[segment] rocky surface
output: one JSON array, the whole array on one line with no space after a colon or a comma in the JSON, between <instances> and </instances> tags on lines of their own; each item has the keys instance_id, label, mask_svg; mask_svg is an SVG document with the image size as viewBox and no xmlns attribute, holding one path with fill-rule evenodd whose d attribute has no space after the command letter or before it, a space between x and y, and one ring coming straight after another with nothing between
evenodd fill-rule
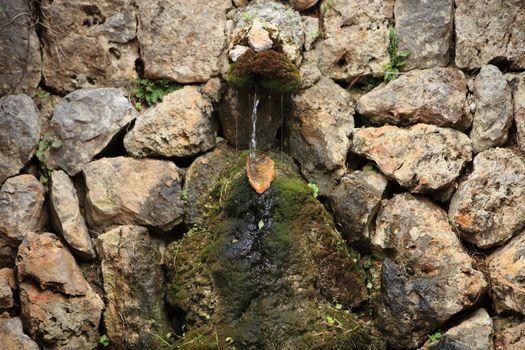
<instances>
[{"instance_id":1,"label":"rocky surface","mask_svg":"<svg viewBox=\"0 0 525 350\"><path fill-rule=\"evenodd\" d=\"M7 268L2 268L0 271L0 311L11 309L15 306L14 291L18 288L16 283L14 274L13 269Z\"/></svg>"},{"instance_id":2,"label":"rocky surface","mask_svg":"<svg viewBox=\"0 0 525 350\"><path fill-rule=\"evenodd\" d=\"M85 280L72 255L53 234L47 233L29 235L21 246L17 258L17 277L20 289L21 315L25 327L33 339L44 344L46 348L67 349L95 349L100 336L98 330L100 319L104 304L101 298L96 294Z\"/></svg>"},{"instance_id":3,"label":"rocky surface","mask_svg":"<svg viewBox=\"0 0 525 350\"><path fill-rule=\"evenodd\" d=\"M22 94L18 95L11 95L0 99L0 130L2 130L0 137L0 185L9 177L17 174L31 158L39 141L41 128L41 124L36 106L29 96Z\"/></svg>"},{"instance_id":4,"label":"rocky surface","mask_svg":"<svg viewBox=\"0 0 525 350\"><path fill-rule=\"evenodd\" d=\"M448 126L463 130L469 127L473 119L466 111L467 81L464 74L459 70L454 68L434 68L423 70L414 70L383 86L377 88L359 98L357 106L358 113L365 117L370 123L378 125L386 123L397 125L409 125L419 123L433 124L439 126Z\"/></svg>"},{"instance_id":5,"label":"rocky surface","mask_svg":"<svg viewBox=\"0 0 525 350\"><path fill-rule=\"evenodd\" d=\"M212 115L213 109L211 101L194 86L187 86L182 89L171 93L165 96L162 102L148 109L137 118L134 128L125 136L124 143L126 149L131 155L139 157L151 156L182 157L194 155L204 152L214 147L216 141L217 123Z\"/></svg>"},{"instance_id":6,"label":"rocky surface","mask_svg":"<svg viewBox=\"0 0 525 350\"><path fill-rule=\"evenodd\" d=\"M104 0L100 1L64 0L43 0L41 9L42 13L43 69L43 75L46 85L61 93L66 93L79 88L114 86L124 85L125 81L137 78L137 74L135 70L135 61L140 57L136 37L136 12L132 0Z\"/></svg>"},{"instance_id":7,"label":"rocky surface","mask_svg":"<svg viewBox=\"0 0 525 350\"><path fill-rule=\"evenodd\" d=\"M96 255L92 245L91 239L84 219L80 212L79 201L73 182L65 172L59 170L53 172L51 177L50 200L51 217L55 231L63 237L75 255L82 259L94 259Z\"/></svg>"},{"instance_id":8,"label":"rocky surface","mask_svg":"<svg viewBox=\"0 0 525 350\"><path fill-rule=\"evenodd\" d=\"M44 214L44 188L41 184L34 176L25 174L10 178L6 181L0 189L0 267L9 267L13 265L17 247L30 232L38 231L42 229L45 221Z\"/></svg>"},{"instance_id":9,"label":"rocky surface","mask_svg":"<svg viewBox=\"0 0 525 350\"><path fill-rule=\"evenodd\" d=\"M24 333L22 323L20 319L15 317L16 318L0 318L0 339L2 339L2 350L39 350L38 345L28 336Z\"/></svg>"},{"instance_id":10,"label":"rocky surface","mask_svg":"<svg viewBox=\"0 0 525 350\"><path fill-rule=\"evenodd\" d=\"M165 338L167 334L171 332L164 304L164 277L160 262L160 256L153 246L146 228L138 226L121 226L98 236L96 245L102 260L102 271L105 294L108 301L104 316L104 324L111 342L125 348L135 349L154 348L164 344L159 342L158 336Z\"/></svg>"},{"instance_id":11,"label":"rocky surface","mask_svg":"<svg viewBox=\"0 0 525 350\"><path fill-rule=\"evenodd\" d=\"M456 65L462 69L472 69L480 67L485 64L495 62L510 62L514 68L525 68L525 24L525 8L520 0L503 1L499 0L459 0L455 2L456 8L455 17L456 51L455 57Z\"/></svg>"},{"instance_id":12,"label":"rocky surface","mask_svg":"<svg viewBox=\"0 0 525 350\"><path fill-rule=\"evenodd\" d=\"M421 193L444 188L454 182L467 162L471 160L471 143L467 136L455 130L423 124L418 124L406 129L404 129L389 125L377 128L359 128L354 131L352 151L369 159L375 161L380 170L388 177L396 181L402 186L415 193Z\"/></svg>"},{"instance_id":13,"label":"rocky surface","mask_svg":"<svg viewBox=\"0 0 525 350\"><path fill-rule=\"evenodd\" d=\"M296 10L301 11L308 9L314 6L318 3L319 0L290 0L290 2L294 7Z\"/></svg>"},{"instance_id":14,"label":"rocky surface","mask_svg":"<svg viewBox=\"0 0 525 350\"><path fill-rule=\"evenodd\" d=\"M99 228L117 224L132 224L148 226L162 231L170 229L182 221L183 211L181 199L181 179L180 170L171 162L167 161L146 159L142 160L124 157L105 158L91 162L84 167L84 176L87 190L86 197L86 206L87 218L90 225Z\"/></svg>"},{"instance_id":15,"label":"rocky surface","mask_svg":"<svg viewBox=\"0 0 525 350\"><path fill-rule=\"evenodd\" d=\"M402 50L408 50L410 54L403 69L405 70L429 68L446 66L449 61L449 52L452 43L453 27L453 0L442 0L427 2L423 2L407 0L399 0L395 2L394 14L395 20L395 28L400 40L399 47Z\"/></svg>"},{"instance_id":16,"label":"rocky surface","mask_svg":"<svg viewBox=\"0 0 525 350\"><path fill-rule=\"evenodd\" d=\"M338 185L334 188L329 197L332 209L337 223L341 226L343 235L347 242L352 243L359 243L366 247L370 237L370 230L380 205L382 197L386 189L388 182L387 178L377 171L372 167L368 166L360 170L349 173L342 177Z\"/></svg>"},{"instance_id":17,"label":"rocky surface","mask_svg":"<svg viewBox=\"0 0 525 350\"><path fill-rule=\"evenodd\" d=\"M512 74L506 75L508 82L512 89L513 101L514 117L514 121L516 128L517 139L521 150L525 152L525 73L519 74Z\"/></svg>"},{"instance_id":18,"label":"rocky surface","mask_svg":"<svg viewBox=\"0 0 525 350\"><path fill-rule=\"evenodd\" d=\"M31 14L34 9L34 4L28 0L17 1L7 0L1 0L0 5L2 8L2 12L0 16L0 26L2 29L0 33L0 96L15 93L25 93L33 95L41 79L41 60L39 39L36 33L34 19Z\"/></svg>"},{"instance_id":19,"label":"rocky surface","mask_svg":"<svg viewBox=\"0 0 525 350\"><path fill-rule=\"evenodd\" d=\"M273 349L350 348L383 349L381 342L370 335L365 325L356 321L352 315L329 305L336 299L341 305L339 309L359 306L367 297L362 271L354 251L347 249L320 203L313 198L311 190L294 170L293 162L285 157L279 162L277 155L270 154L276 161L277 175L269 190L260 195L252 190L244 174L245 154L240 154L220 175L230 186L221 198L221 182L209 188L210 198L209 218L205 227L192 229L183 239L170 244L166 256L166 264L169 277L168 300L174 306L184 310L189 331L178 344L187 349L200 349L209 344L226 345L224 340L227 336L233 339L235 347L246 349ZM327 316L339 319L338 328L323 321Z\"/></svg>"},{"instance_id":20,"label":"rocky surface","mask_svg":"<svg viewBox=\"0 0 525 350\"><path fill-rule=\"evenodd\" d=\"M128 100L115 88L101 88L99 89L85 89L77 90L65 96L55 109L50 125L50 138L61 141L62 145L56 149L50 148L47 152L46 157L47 165L53 169L60 168L72 176L77 175L90 160L105 148L118 131L134 119L137 113Z\"/></svg>"},{"instance_id":21,"label":"rocky surface","mask_svg":"<svg viewBox=\"0 0 525 350\"><path fill-rule=\"evenodd\" d=\"M491 280L491 288L493 305L497 313L501 313L505 311L513 311L521 314L525 314L525 301L524 286L522 277L525 270L525 255L524 251L525 243L525 232L522 232L503 247L495 251L488 259L488 269Z\"/></svg>"},{"instance_id":22,"label":"rocky surface","mask_svg":"<svg viewBox=\"0 0 525 350\"><path fill-rule=\"evenodd\" d=\"M508 132L512 124L513 118L513 104L511 90L507 83L506 79L497 67L492 65L485 65L481 69L474 82L473 91L473 95L475 106L475 111L470 138L472 139L474 152L478 153L493 147L505 144L508 138Z\"/></svg>"},{"instance_id":23,"label":"rocky surface","mask_svg":"<svg viewBox=\"0 0 525 350\"><path fill-rule=\"evenodd\" d=\"M376 229L371 238L373 248L379 256L385 256L381 272L381 291L378 299L376 323L392 348L399 349L414 348L421 345L432 332L453 315L470 307L482 297L488 285L482 272L476 270L473 266L474 261L465 251L449 223L445 212L429 200L404 193L395 196L384 204L377 216Z\"/></svg>"},{"instance_id":24,"label":"rocky surface","mask_svg":"<svg viewBox=\"0 0 525 350\"><path fill-rule=\"evenodd\" d=\"M237 10L232 14L233 24L233 29L228 50L231 55L231 50L239 45L244 46L250 46L256 51L267 50L271 48L277 48L285 54L290 60L296 64L301 63L301 49L304 43L304 33L300 15L291 8L274 1L257 0L250 2L247 6Z\"/></svg>"},{"instance_id":25,"label":"rocky surface","mask_svg":"<svg viewBox=\"0 0 525 350\"><path fill-rule=\"evenodd\" d=\"M492 320L485 309L479 309L458 325L449 329L438 341L428 342L421 350L457 349L458 350L495 350L493 339L494 332Z\"/></svg>"},{"instance_id":26,"label":"rocky surface","mask_svg":"<svg viewBox=\"0 0 525 350\"><path fill-rule=\"evenodd\" d=\"M345 172L346 168L345 163L350 144L349 138L352 134L354 126L354 121L353 117L354 109L348 93L331 80L327 78L323 78L314 86L297 94L293 100L292 117L288 125L290 134L290 153L301 165L301 171L310 182L316 183L322 195L327 195Z\"/></svg>"},{"instance_id":27,"label":"rocky surface","mask_svg":"<svg viewBox=\"0 0 525 350\"><path fill-rule=\"evenodd\" d=\"M522 350L525 346L525 320L519 317L512 317L504 318L496 317L494 320L495 335L494 342L496 350Z\"/></svg>"},{"instance_id":28,"label":"rocky surface","mask_svg":"<svg viewBox=\"0 0 525 350\"><path fill-rule=\"evenodd\" d=\"M136 1L139 25L137 34L140 45L141 56L144 62L146 77L151 79L168 78L181 83L189 83L204 82L219 73L226 43L226 12L232 5L230 0L200 0L189 2L181 0L157 0L153 1L145 0ZM173 21L174 17L182 21ZM199 11L195 11L197 7Z\"/></svg>"},{"instance_id":29,"label":"rocky surface","mask_svg":"<svg viewBox=\"0 0 525 350\"><path fill-rule=\"evenodd\" d=\"M322 73L332 79L352 81L356 77L371 74L378 76L382 75L384 66L388 64L389 58L387 49L388 45L388 29L389 21L393 20L393 8L394 2L390 0L375 0L364 3L356 0L342 1L322 0L320 4L324 24L323 39L318 41L312 50L305 53L305 60L317 63Z\"/></svg>"},{"instance_id":30,"label":"rocky surface","mask_svg":"<svg viewBox=\"0 0 525 350\"><path fill-rule=\"evenodd\" d=\"M474 170L460 184L450 203L449 214L450 220L459 230L462 237L481 248L486 248L503 243L525 227L525 161L523 157L507 149L495 148L478 154L474 160Z\"/></svg>"}]
</instances>

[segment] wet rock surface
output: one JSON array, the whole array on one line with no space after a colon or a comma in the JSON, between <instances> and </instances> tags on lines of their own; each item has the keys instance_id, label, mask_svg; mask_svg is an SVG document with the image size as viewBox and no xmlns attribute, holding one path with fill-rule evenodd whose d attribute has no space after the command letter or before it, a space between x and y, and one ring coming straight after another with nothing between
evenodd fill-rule
<instances>
[{"instance_id":1,"label":"wet rock surface","mask_svg":"<svg viewBox=\"0 0 525 350\"><path fill-rule=\"evenodd\" d=\"M464 249L449 223L445 212L439 207L428 200L405 193L395 196L384 204L378 214L375 231L371 239L373 248L379 256L385 256L381 271L381 289L377 304L377 317L375 321L391 347L397 349L414 348L421 345L432 332L453 315L470 307L482 297L488 285L483 273L473 267L474 262Z\"/></svg>"},{"instance_id":2,"label":"wet rock surface","mask_svg":"<svg viewBox=\"0 0 525 350\"><path fill-rule=\"evenodd\" d=\"M386 176L395 180L402 186L415 193L421 193L440 189L453 183L460 174L463 168L471 159L471 143L467 136L452 129L423 124L418 124L406 129L386 125L378 128L358 128L354 132L352 152L365 157L376 162L379 168Z\"/></svg>"},{"instance_id":3,"label":"wet rock surface","mask_svg":"<svg viewBox=\"0 0 525 350\"><path fill-rule=\"evenodd\" d=\"M11 95L0 99L0 130L2 131L0 135L0 185L9 177L17 174L31 158L34 152L40 137L41 125L35 104L29 96L22 94L18 95Z\"/></svg>"},{"instance_id":4,"label":"wet rock surface","mask_svg":"<svg viewBox=\"0 0 525 350\"><path fill-rule=\"evenodd\" d=\"M179 343L183 348L196 349L217 339L222 346L226 333L233 339L236 347L249 349L298 348L346 348L352 345L368 349L381 349L381 343L368 334L365 326L355 320L353 316L330 306L326 301L337 300L346 308L359 305L366 296L363 277L347 249L320 205L313 197L309 188L297 175L289 163L276 162L277 175L269 190L259 195L252 190L244 176L244 155L235 157L237 165L228 168L229 190L222 201L222 208L211 209L208 226L188 232L183 239L170 245L166 257L169 279L168 299L172 305L184 309L191 329ZM341 328L337 330L323 324L318 312L340 319ZM332 263L346 267L337 271L329 267ZM353 285L352 290L345 287L349 283ZM221 198L215 193L215 202Z\"/></svg>"},{"instance_id":5,"label":"wet rock surface","mask_svg":"<svg viewBox=\"0 0 525 350\"><path fill-rule=\"evenodd\" d=\"M323 13L324 34L323 39L318 41L313 49L305 54L305 60L316 62L324 75L336 80L343 80L350 81L359 76L370 74L378 76L383 74L383 67L388 64L389 60L387 49L388 45L388 24L393 18L393 1L385 0L375 0L364 3L356 0L342 1L322 0L319 7Z\"/></svg>"},{"instance_id":6,"label":"wet rock surface","mask_svg":"<svg viewBox=\"0 0 525 350\"><path fill-rule=\"evenodd\" d=\"M40 43L35 28L36 28L32 14L35 5L29 0L18 1L8 0L2 0L0 4L3 10L0 19L0 26L2 30L0 33L0 96L15 93L25 93L33 95L41 79L41 66Z\"/></svg>"},{"instance_id":7,"label":"wet rock surface","mask_svg":"<svg viewBox=\"0 0 525 350\"><path fill-rule=\"evenodd\" d=\"M46 84L61 93L66 93L79 88L88 88L123 85L126 81L138 78L135 69L135 61L140 57L136 37L136 12L132 0L119 0L115 1L105 0L100 1L60 0L44 0L41 9L43 17L42 39L44 44L43 49L43 76Z\"/></svg>"},{"instance_id":8,"label":"wet rock surface","mask_svg":"<svg viewBox=\"0 0 525 350\"><path fill-rule=\"evenodd\" d=\"M450 203L449 214L451 221L459 230L462 237L481 248L485 248L501 244L525 227L525 220L524 216L525 210L525 162L523 157L507 149L496 148L478 154L474 160L474 170L460 184Z\"/></svg>"},{"instance_id":9,"label":"wet rock surface","mask_svg":"<svg viewBox=\"0 0 525 350\"><path fill-rule=\"evenodd\" d=\"M508 138L508 133L512 124L513 116L513 105L511 91L504 76L496 66L491 65L487 65L482 67L474 82L473 98L476 106L470 138L472 139L474 152L478 153L493 147L504 145Z\"/></svg>"},{"instance_id":10,"label":"wet rock surface","mask_svg":"<svg viewBox=\"0 0 525 350\"><path fill-rule=\"evenodd\" d=\"M199 91L198 87L188 86L180 90L173 92L165 96L162 102L148 109L137 118L134 128L126 136L124 142L126 149L131 155L139 157L151 156L180 157L195 155L206 151L214 147L216 141L217 123L212 114L213 110L211 101Z\"/></svg>"},{"instance_id":11,"label":"wet rock surface","mask_svg":"<svg viewBox=\"0 0 525 350\"><path fill-rule=\"evenodd\" d=\"M101 228L119 224L134 224L147 226L163 231L170 229L182 221L183 211L181 199L181 177L179 169L171 162L158 160L145 159L141 160L125 157L118 157L114 158L103 158L90 163L84 167L84 176L87 190L86 197L86 208L88 223L94 227Z\"/></svg>"},{"instance_id":12,"label":"wet rock surface","mask_svg":"<svg viewBox=\"0 0 525 350\"><path fill-rule=\"evenodd\" d=\"M39 350L38 345L28 336L24 333L22 323L19 318L0 318L0 339L2 339L2 349L7 350Z\"/></svg>"},{"instance_id":13,"label":"wet rock surface","mask_svg":"<svg viewBox=\"0 0 525 350\"><path fill-rule=\"evenodd\" d=\"M25 327L33 339L49 348L90 349L96 349L99 336L98 329L101 315L104 305L102 300L92 289L82 275L72 255L60 242L57 237L50 233L30 234L20 247L17 259L17 275L20 291L21 315Z\"/></svg>"},{"instance_id":14,"label":"wet rock surface","mask_svg":"<svg viewBox=\"0 0 525 350\"><path fill-rule=\"evenodd\" d=\"M73 182L65 172L59 170L52 173L51 180L50 197L51 217L54 227L58 234L64 238L75 255L82 259L94 259L96 256L85 221L80 211L78 195L74 186Z\"/></svg>"},{"instance_id":15,"label":"wet rock surface","mask_svg":"<svg viewBox=\"0 0 525 350\"><path fill-rule=\"evenodd\" d=\"M55 108L50 125L50 138L61 141L62 145L58 148L48 150L46 154L47 165L53 169L62 169L72 176L76 175L96 155L104 149L119 130L135 118L136 112L128 100L115 88L101 88L99 89L85 89L77 90L65 96Z\"/></svg>"},{"instance_id":16,"label":"wet rock surface","mask_svg":"<svg viewBox=\"0 0 525 350\"><path fill-rule=\"evenodd\" d=\"M137 2L138 12L138 30L137 34L140 45L141 54L144 64L146 77L152 79L167 78L182 83L189 83L204 82L219 74L223 52L227 44L226 39L226 12L232 5L230 0L199 0L190 2L179 0L159 0L151 1L141 0ZM184 18L183 26L172 18ZM198 8L198 13L194 10ZM171 45L166 45L167 41Z\"/></svg>"},{"instance_id":17,"label":"wet rock surface","mask_svg":"<svg viewBox=\"0 0 525 350\"><path fill-rule=\"evenodd\" d=\"M460 0L455 3L456 7L455 16L456 49L455 62L459 68L473 69L492 62L510 62L513 67L520 68L525 68L525 30L525 11L520 0L505 1L495 0L485 0L481 1L471 0Z\"/></svg>"},{"instance_id":18,"label":"wet rock surface","mask_svg":"<svg viewBox=\"0 0 525 350\"><path fill-rule=\"evenodd\" d=\"M125 348L135 349L154 348L162 345L157 336L164 338L171 332L165 311L163 286L164 278L160 263L160 257L151 242L147 229L139 226L120 226L99 236L96 245L102 260L102 272L108 305L104 313L104 324L111 342Z\"/></svg>"},{"instance_id":19,"label":"wet rock surface","mask_svg":"<svg viewBox=\"0 0 525 350\"><path fill-rule=\"evenodd\" d=\"M357 110L362 115L372 124L381 124L388 123L396 125L410 125L418 123L424 123L452 127L462 130L468 128L472 122L472 118L466 111L467 81L464 74L460 70L453 68L434 68L423 70L414 70L383 86L377 88L362 96L358 101Z\"/></svg>"},{"instance_id":20,"label":"wet rock surface","mask_svg":"<svg viewBox=\"0 0 525 350\"><path fill-rule=\"evenodd\" d=\"M349 137L353 134L354 122L353 115L354 109L348 93L331 80L323 77L317 84L310 88L302 91L294 97L292 117L288 126L290 131L290 153L301 165L301 171L308 180L317 184L321 194L328 194L346 170L345 162L350 145Z\"/></svg>"},{"instance_id":21,"label":"wet rock surface","mask_svg":"<svg viewBox=\"0 0 525 350\"><path fill-rule=\"evenodd\" d=\"M14 264L14 259L16 255L17 247L30 232L38 231L42 229L45 221L44 216L44 188L41 184L34 176L25 174L10 178L4 183L0 189L0 266L10 267Z\"/></svg>"},{"instance_id":22,"label":"wet rock surface","mask_svg":"<svg viewBox=\"0 0 525 350\"><path fill-rule=\"evenodd\" d=\"M524 285L521 277L525 270L525 255L524 251L525 243L525 232L522 232L514 238L505 246L495 251L488 259L488 269L491 280L492 298L495 310L499 313L506 311L513 311L521 314L525 314L525 294L523 293Z\"/></svg>"},{"instance_id":23,"label":"wet rock surface","mask_svg":"<svg viewBox=\"0 0 525 350\"><path fill-rule=\"evenodd\" d=\"M360 170L344 175L337 186L333 189L329 197L336 221L341 226L343 235L347 242L352 243L358 243L366 246L369 241L372 223L380 206L381 200L387 186L388 182L387 178L371 167L366 167L362 170Z\"/></svg>"},{"instance_id":24,"label":"wet rock surface","mask_svg":"<svg viewBox=\"0 0 525 350\"><path fill-rule=\"evenodd\" d=\"M399 0L395 2L394 14L396 25L396 30L399 36L400 40L399 46L401 50L408 50L410 54L404 67L405 70L429 68L433 67L446 66L449 61L449 51L451 47L453 31L453 0L441 0L429 2L420 2L408 0Z\"/></svg>"}]
</instances>

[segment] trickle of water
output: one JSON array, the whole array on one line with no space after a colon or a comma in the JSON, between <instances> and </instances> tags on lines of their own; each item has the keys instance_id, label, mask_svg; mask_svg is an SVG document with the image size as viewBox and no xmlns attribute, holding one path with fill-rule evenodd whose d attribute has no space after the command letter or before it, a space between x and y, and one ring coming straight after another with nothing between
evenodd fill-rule
<instances>
[{"instance_id":1,"label":"trickle of water","mask_svg":"<svg viewBox=\"0 0 525 350\"><path fill-rule=\"evenodd\" d=\"M283 94L281 94L280 99L280 109L281 127L281 134L280 151L280 155L282 161L283 148L284 146L284 123L283 104Z\"/></svg>"},{"instance_id":2,"label":"trickle of water","mask_svg":"<svg viewBox=\"0 0 525 350\"><path fill-rule=\"evenodd\" d=\"M254 102L252 111L251 116L252 127L252 131L250 143L250 157L255 158L256 144L256 130L257 114L257 110L259 103L259 98L257 94L257 92L255 92L254 98Z\"/></svg>"}]
</instances>

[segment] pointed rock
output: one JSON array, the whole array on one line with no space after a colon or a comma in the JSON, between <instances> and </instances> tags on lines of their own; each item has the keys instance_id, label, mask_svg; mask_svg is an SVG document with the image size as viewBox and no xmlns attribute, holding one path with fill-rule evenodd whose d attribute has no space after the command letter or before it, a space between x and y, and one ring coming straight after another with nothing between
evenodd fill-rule
<instances>
[{"instance_id":1,"label":"pointed rock","mask_svg":"<svg viewBox=\"0 0 525 350\"><path fill-rule=\"evenodd\" d=\"M261 155L248 156L246 163L246 171L249 182L251 186L257 193L261 194L265 192L270 186L272 182L275 178L275 164L272 159L265 155L261 154Z\"/></svg>"}]
</instances>

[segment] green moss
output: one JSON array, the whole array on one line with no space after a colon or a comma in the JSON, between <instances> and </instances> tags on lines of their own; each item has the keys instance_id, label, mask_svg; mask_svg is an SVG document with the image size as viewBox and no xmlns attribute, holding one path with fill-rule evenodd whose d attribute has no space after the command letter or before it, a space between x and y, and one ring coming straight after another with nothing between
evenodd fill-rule
<instances>
[{"instance_id":1,"label":"green moss","mask_svg":"<svg viewBox=\"0 0 525 350\"><path fill-rule=\"evenodd\" d=\"M231 65L226 77L228 84L234 88L240 90L252 90L257 86L270 93L292 93L299 90L301 86L301 80L300 73L296 66L291 62L287 56L281 53L271 50L264 51L256 53L249 48L235 63Z\"/></svg>"}]
</instances>

